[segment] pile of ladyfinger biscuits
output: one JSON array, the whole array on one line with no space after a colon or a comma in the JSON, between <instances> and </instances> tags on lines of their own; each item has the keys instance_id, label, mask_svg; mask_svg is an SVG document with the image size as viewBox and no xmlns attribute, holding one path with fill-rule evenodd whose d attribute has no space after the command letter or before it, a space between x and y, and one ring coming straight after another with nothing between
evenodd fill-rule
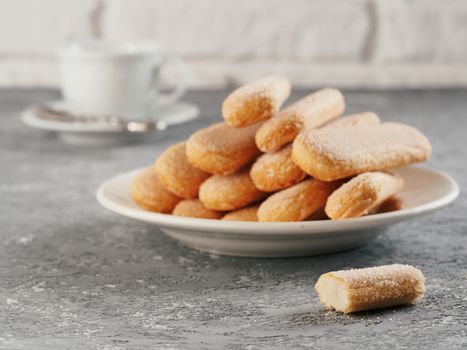
<instances>
[{"instance_id":1,"label":"pile of ladyfinger biscuits","mask_svg":"<svg viewBox=\"0 0 467 350\"><path fill-rule=\"evenodd\" d=\"M343 116L345 103L343 94L338 89L324 88L282 108L291 91L291 86L287 78L271 76L245 84L234 91L223 101L222 112L224 120L197 131L186 141L175 144L164 151L155 162L136 177L131 186L131 196L138 205L146 210L188 217L240 221L283 222L311 220L353 218L378 212L395 210L403 206L396 196L403 186L403 179L389 170L428 160L431 153L430 141L418 130L402 123L382 122L373 111Z\"/></svg>"}]
</instances>

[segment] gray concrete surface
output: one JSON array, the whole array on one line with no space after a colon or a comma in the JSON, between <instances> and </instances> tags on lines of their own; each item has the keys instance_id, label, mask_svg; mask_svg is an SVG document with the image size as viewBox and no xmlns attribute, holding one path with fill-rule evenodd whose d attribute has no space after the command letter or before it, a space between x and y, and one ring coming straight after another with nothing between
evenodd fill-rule
<instances>
[{"instance_id":1,"label":"gray concrete surface","mask_svg":"<svg viewBox=\"0 0 467 350\"><path fill-rule=\"evenodd\" d=\"M187 137L192 131L216 118L224 92L191 92L186 98L200 104L204 114L200 120L168 131L148 143L110 148L77 148L62 143L56 136L26 127L19 121L19 111L30 104L57 97L54 91L20 91L2 90L0 97L0 349L267 349L352 349L459 348L467 346L467 246L467 199L464 194L451 206L430 215L397 225L365 247L338 254L306 258L261 260L207 255L185 248L148 225L123 218L106 211L97 204L93 193L101 182L112 175L149 163L167 145ZM422 129L432 141L435 153L427 165L451 173L464 189L467 184L467 90L444 91L347 92L348 111L375 110L385 119L405 121ZM322 310L312 289L317 278L323 272L336 269L395 263L410 263L422 269L427 279L427 295L419 305L347 315Z\"/></svg>"}]
</instances>

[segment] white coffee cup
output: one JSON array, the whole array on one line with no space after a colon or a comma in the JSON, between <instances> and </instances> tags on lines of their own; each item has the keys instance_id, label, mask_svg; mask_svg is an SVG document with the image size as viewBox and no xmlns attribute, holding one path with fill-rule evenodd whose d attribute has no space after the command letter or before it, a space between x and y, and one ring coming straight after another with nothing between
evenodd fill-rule
<instances>
[{"instance_id":1,"label":"white coffee cup","mask_svg":"<svg viewBox=\"0 0 467 350\"><path fill-rule=\"evenodd\" d=\"M188 76L187 67L178 57L166 55L156 43L147 41L129 43L118 45L95 41L90 42L73 42L60 49L59 56L61 79L61 89L67 106L73 111L83 113L109 115L132 119L149 118L156 106L173 102L180 98L185 93ZM161 71L170 65L174 66L178 74L178 82L171 93L160 93Z\"/></svg>"}]
</instances>

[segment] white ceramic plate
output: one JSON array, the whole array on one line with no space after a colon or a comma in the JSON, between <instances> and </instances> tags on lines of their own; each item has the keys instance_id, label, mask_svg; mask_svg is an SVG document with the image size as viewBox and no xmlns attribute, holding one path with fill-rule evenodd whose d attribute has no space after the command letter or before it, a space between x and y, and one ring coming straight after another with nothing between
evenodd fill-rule
<instances>
[{"instance_id":1,"label":"white ceramic plate","mask_svg":"<svg viewBox=\"0 0 467 350\"><path fill-rule=\"evenodd\" d=\"M52 121L41 118L35 113L35 105L23 111L21 116L23 123L31 127L49 131L58 132L61 138L67 143L81 145L110 145L139 139L150 136L156 131L150 131L146 133L130 133L121 131L119 128L101 124L71 123L60 121ZM156 107L148 114L155 119L164 121L168 126L172 126L182 124L197 118L200 112L198 107L191 103L183 101L178 101L167 105ZM82 114L82 112L70 109L63 100L45 102L44 105L53 109L65 111L78 114Z\"/></svg>"},{"instance_id":2,"label":"white ceramic plate","mask_svg":"<svg viewBox=\"0 0 467 350\"><path fill-rule=\"evenodd\" d=\"M97 192L97 198L100 204L111 211L127 217L159 226L164 233L195 249L217 254L254 257L284 257L314 255L341 251L362 245L382 232L387 226L431 212L452 202L459 195L459 188L456 182L445 173L421 167L410 167L394 170L405 179L405 185L399 196L405 204L405 209L393 212L372 215L359 218L334 221L329 220L300 222L274 223L240 222L187 218L149 212L139 208L133 202L129 193L130 184L135 175L143 169L134 170L109 179L100 186Z\"/></svg>"}]
</instances>

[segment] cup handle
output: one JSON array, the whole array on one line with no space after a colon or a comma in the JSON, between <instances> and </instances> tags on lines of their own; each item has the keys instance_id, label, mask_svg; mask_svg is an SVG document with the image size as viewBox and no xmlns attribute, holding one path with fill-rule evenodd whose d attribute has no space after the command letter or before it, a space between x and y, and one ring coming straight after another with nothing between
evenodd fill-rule
<instances>
[{"instance_id":1,"label":"cup handle","mask_svg":"<svg viewBox=\"0 0 467 350\"><path fill-rule=\"evenodd\" d=\"M170 104L178 100L186 91L189 77L189 73L187 65L183 61L180 57L173 55L166 57L165 61L159 71L157 70L154 71L154 81L156 82L159 80L156 75L160 76L161 78L163 70L171 66L175 67L177 74L177 82L174 88L170 92L164 93L159 92L156 94L157 96L155 103L158 105L163 105ZM158 91L158 86L153 86L154 91Z\"/></svg>"}]
</instances>

